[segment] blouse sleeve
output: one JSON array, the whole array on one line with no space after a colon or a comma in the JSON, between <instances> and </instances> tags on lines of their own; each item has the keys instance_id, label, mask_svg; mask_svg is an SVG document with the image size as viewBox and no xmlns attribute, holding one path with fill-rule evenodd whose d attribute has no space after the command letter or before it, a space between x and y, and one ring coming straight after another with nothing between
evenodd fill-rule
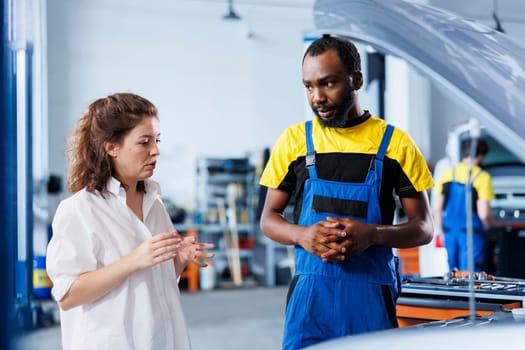
<instances>
[{"instance_id":1,"label":"blouse sleeve","mask_svg":"<svg viewBox=\"0 0 525 350\"><path fill-rule=\"evenodd\" d=\"M83 221L79 211L75 209L75 202L74 198L70 198L62 201L57 210L52 223L53 235L48 245L46 263L47 272L53 284L52 290L52 294L56 301L60 301L66 294L77 277L82 273L95 270L97 267L96 255L97 245L94 235L90 234L88 227Z\"/></svg>"}]
</instances>

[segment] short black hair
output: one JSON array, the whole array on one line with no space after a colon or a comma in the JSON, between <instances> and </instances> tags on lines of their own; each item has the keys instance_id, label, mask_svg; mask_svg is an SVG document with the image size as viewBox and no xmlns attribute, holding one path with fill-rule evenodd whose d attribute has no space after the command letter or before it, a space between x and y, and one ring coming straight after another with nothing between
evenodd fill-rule
<instances>
[{"instance_id":1,"label":"short black hair","mask_svg":"<svg viewBox=\"0 0 525 350\"><path fill-rule=\"evenodd\" d=\"M483 139L479 139L476 146L476 153L475 155L476 157L481 155L484 156L489 153L489 146L487 142ZM470 156L470 149L472 141L471 139L468 139L463 142L462 147L462 157L465 158Z\"/></svg>"},{"instance_id":2,"label":"short black hair","mask_svg":"<svg viewBox=\"0 0 525 350\"><path fill-rule=\"evenodd\" d=\"M339 58L347 70L349 74L354 72L361 71L361 60L360 55L355 45L348 39L327 34L324 34L322 37L312 42L306 51L303 57L303 63L306 56L317 56L331 50L335 50Z\"/></svg>"}]
</instances>

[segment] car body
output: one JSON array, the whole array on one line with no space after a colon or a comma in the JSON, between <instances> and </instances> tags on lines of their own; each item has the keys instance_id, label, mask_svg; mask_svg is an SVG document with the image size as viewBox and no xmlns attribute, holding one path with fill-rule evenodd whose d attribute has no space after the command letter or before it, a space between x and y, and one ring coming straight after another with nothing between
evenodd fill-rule
<instances>
[{"instance_id":1,"label":"car body","mask_svg":"<svg viewBox=\"0 0 525 350\"><path fill-rule=\"evenodd\" d=\"M317 0L314 6L314 19L317 34L329 33L344 36L368 46L385 55L390 55L403 59L422 75L427 77L443 92L457 101L506 148L516 152L515 156L525 163L525 125L522 113L525 108L525 49L507 35L475 22L467 20L449 12L423 4L398 0Z\"/></svg>"},{"instance_id":2,"label":"car body","mask_svg":"<svg viewBox=\"0 0 525 350\"><path fill-rule=\"evenodd\" d=\"M516 350L525 348L525 340L523 336L525 321L515 321L511 318L500 323L475 322L469 325L468 320L461 320L456 325L445 326L441 324L411 327L377 332L327 341L308 348L310 350L396 350L417 349L434 350L453 349L472 350L494 348L510 350Z\"/></svg>"}]
</instances>

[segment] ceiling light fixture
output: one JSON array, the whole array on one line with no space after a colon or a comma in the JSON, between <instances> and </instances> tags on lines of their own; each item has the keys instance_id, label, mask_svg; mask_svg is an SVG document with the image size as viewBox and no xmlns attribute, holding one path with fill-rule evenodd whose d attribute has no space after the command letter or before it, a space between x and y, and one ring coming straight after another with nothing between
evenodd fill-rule
<instances>
[{"instance_id":1,"label":"ceiling light fixture","mask_svg":"<svg viewBox=\"0 0 525 350\"><path fill-rule=\"evenodd\" d=\"M233 0L228 0L228 13L222 17L224 18L222 19L229 20L239 20L242 18L238 15L237 15L233 8Z\"/></svg>"},{"instance_id":2,"label":"ceiling light fixture","mask_svg":"<svg viewBox=\"0 0 525 350\"><path fill-rule=\"evenodd\" d=\"M505 31L502 27L500 20L498 16L498 0L494 0L493 3L493 12L492 16L495 22L495 30L500 32L505 33Z\"/></svg>"}]
</instances>

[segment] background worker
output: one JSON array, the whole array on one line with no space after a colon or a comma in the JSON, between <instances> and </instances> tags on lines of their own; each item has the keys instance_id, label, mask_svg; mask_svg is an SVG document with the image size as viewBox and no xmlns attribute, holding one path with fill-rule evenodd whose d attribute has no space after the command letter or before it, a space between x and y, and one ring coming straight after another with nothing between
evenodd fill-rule
<instances>
[{"instance_id":1,"label":"background worker","mask_svg":"<svg viewBox=\"0 0 525 350\"><path fill-rule=\"evenodd\" d=\"M487 229L504 226L504 224L493 219L490 203L495 197L489 173L480 167L489 150L487 142L483 139L478 140L475 153L474 160L470 156L471 140L467 139L462 145L462 160L459 164L444 171L440 177L436 186L436 192L432 204L435 226L442 231L436 234L443 234L443 238L447 252L449 269L468 270L468 253L466 227L467 216L466 203L466 184L471 161L473 165L471 172L472 192L472 218L474 266L475 271L482 271L486 264L486 253L485 246Z\"/></svg>"},{"instance_id":2,"label":"background worker","mask_svg":"<svg viewBox=\"0 0 525 350\"><path fill-rule=\"evenodd\" d=\"M426 190L433 186L433 180L422 155L410 137L404 132L389 126L385 121L373 116L359 105L358 91L363 85L360 57L357 48L346 39L326 35L310 44L303 58L302 76L309 103L316 116L313 120L292 125L283 132L275 144L260 181L268 189L261 218L261 229L270 238L282 244L295 246L295 274L290 286L283 340L283 349L299 349L326 340L347 335L397 327L395 304L401 289L396 259L392 253L392 248L407 248L429 243L433 233L432 220ZM392 225L395 210L394 191L399 196L408 220L398 225ZM294 222L289 221L282 215L291 198L295 193Z\"/></svg>"}]
</instances>

